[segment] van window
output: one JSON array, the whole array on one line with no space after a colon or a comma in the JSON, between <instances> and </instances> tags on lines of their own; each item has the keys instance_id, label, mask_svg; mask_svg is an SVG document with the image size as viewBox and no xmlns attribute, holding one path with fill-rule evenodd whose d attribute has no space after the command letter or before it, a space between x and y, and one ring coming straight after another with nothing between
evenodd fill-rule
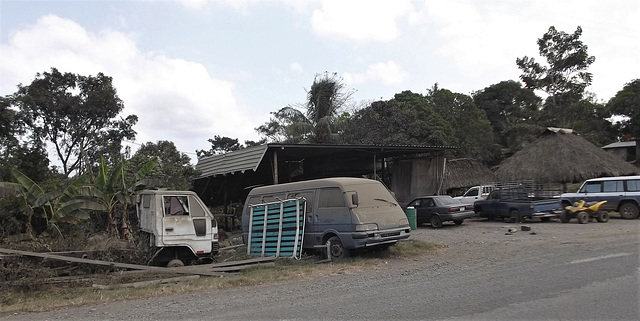
<instances>
[{"instance_id":1,"label":"van window","mask_svg":"<svg viewBox=\"0 0 640 321\"><path fill-rule=\"evenodd\" d=\"M589 182L585 184L580 191L582 193L594 193L601 192L601 186L602 186L600 182Z\"/></svg>"},{"instance_id":2,"label":"van window","mask_svg":"<svg viewBox=\"0 0 640 321\"><path fill-rule=\"evenodd\" d=\"M640 180L628 180L627 182L626 180L627 190L627 191L634 192L639 192L640 190Z\"/></svg>"},{"instance_id":3,"label":"van window","mask_svg":"<svg viewBox=\"0 0 640 321\"><path fill-rule=\"evenodd\" d=\"M312 213L313 211L314 197L314 191L304 191L302 192L288 193L287 195L287 199L296 198L301 197L305 199L306 209L306 213Z\"/></svg>"},{"instance_id":4,"label":"van window","mask_svg":"<svg viewBox=\"0 0 640 321\"><path fill-rule=\"evenodd\" d=\"M603 192L622 192L624 191L623 186L623 181L603 181Z\"/></svg>"},{"instance_id":5,"label":"van window","mask_svg":"<svg viewBox=\"0 0 640 321\"><path fill-rule=\"evenodd\" d=\"M325 189L321 189L320 191L318 203L318 207L344 207L345 205L344 199L342 191L338 188L329 188Z\"/></svg>"}]
</instances>

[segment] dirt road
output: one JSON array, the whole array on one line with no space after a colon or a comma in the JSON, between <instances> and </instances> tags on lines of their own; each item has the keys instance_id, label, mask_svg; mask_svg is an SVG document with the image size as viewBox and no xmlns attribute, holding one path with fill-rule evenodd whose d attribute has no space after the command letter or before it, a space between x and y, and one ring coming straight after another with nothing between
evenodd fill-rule
<instances>
[{"instance_id":1,"label":"dirt road","mask_svg":"<svg viewBox=\"0 0 640 321\"><path fill-rule=\"evenodd\" d=\"M67 308L51 312L8 316L6 320L119 320L130 319L153 320L252 320L265 319L310 320L323 319L336 320L445 319L476 320L515 319L566 319L570 320L601 319L636 320L640 314L638 306L640 285L639 278L640 220L613 219L609 223L563 224L558 221L515 224L472 219L460 226L446 225L438 231L423 225L412 233L412 238L448 244L448 250L433 256L408 260L393 260L364 271L338 273L309 280L255 287L244 287L228 290ZM508 228L519 228L523 225L531 226L531 231L508 232Z\"/></svg>"}]
</instances>

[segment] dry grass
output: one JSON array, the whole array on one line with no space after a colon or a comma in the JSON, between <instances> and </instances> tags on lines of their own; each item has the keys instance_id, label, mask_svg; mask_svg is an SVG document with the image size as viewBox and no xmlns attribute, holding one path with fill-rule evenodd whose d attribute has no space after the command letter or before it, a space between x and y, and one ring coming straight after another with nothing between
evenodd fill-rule
<instances>
[{"instance_id":1,"label":"dry grass","mask_svg":"<svg viewBox=\"0 0 640 321\"><path fill-rule=\"evenodd\" d=\"M92 287L93 284L111 285L157 279L165 279L180 276L166 273L118 272L95 276L85 282L51 286L35 284L42 279L35 278L22 280L24 286L7 292L6 286L0 293L0 315L15 312L25 312L44 311L64 306L72 306L98 302L109 302L159 296L163 295L206 291L243 286L250 286L302 280L324 275L353 273L394 260L400 260L422 256L432 255L446 249L445 245L414 240L408 240L392 246L389 250L365 253L339 262L317 264L319 258L315 256L305 256L301 260L285 259L276 260L273 266L258 266L247 269L236 275L225 277L203 277L193 280L173 283L155 284L134 288L128 287L124 288L102 289ZM243 248L220 253L227 258L242 259L247 258Z\"/></svg>"}]
</instances>

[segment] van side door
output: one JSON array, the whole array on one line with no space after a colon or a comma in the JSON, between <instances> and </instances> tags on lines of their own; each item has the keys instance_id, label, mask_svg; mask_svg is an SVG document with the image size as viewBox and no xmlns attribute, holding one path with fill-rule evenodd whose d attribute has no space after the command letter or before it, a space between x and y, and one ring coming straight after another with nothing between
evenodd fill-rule
<instances>
[{"instance_id":1,"label":"van side door","mask_svg":"<svg viewBox=\"0 0 640 321\"><path fill-rule=\"evenodd\" d=\"M334 230L338 232L351 232L353 229L353 224L350 210L346 205L344 194L340 188L334 187L336 188L323 188L318 190L317 209L313 217L315 226L316 240L318 236L321 237L327 230Z\"/></svg>"}]
</instances>

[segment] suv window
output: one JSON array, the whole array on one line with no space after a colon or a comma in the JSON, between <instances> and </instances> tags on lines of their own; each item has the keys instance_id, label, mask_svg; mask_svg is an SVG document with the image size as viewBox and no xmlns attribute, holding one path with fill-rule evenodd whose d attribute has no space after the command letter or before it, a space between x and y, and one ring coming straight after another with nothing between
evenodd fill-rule
<instances>
[{"instance_id":1,"label":"suv window","mask_svg":"<svg viewBox=\"0 0 640 321\"><path fill-rule=\"evenodd\" d=\"M580 191L582 193L595 193L600 192L602 191L601 186L602 186L600 182L589 182L585 184Z\"/></svg>"},{"instance_id":2,"label":"suv window","mask_svg":"<svg viewBox=\"0 0 640 321\"><path fill-rule=\"evenodd\" d=\"M624 190L623 185L623 181L603 181L603 192L623 192Z\"/></svg>"},{"instance_id":3,"label":"suv window","mask_svg":"<svg viewBox=\"0 0 640 321\"><path fill-rule=\"evenodd\" d=\"M628 180L627 182L626 180L627 190L628 191L632 192L636 192L640 191L640 180Z\"/></svg>"}]
</instances>

